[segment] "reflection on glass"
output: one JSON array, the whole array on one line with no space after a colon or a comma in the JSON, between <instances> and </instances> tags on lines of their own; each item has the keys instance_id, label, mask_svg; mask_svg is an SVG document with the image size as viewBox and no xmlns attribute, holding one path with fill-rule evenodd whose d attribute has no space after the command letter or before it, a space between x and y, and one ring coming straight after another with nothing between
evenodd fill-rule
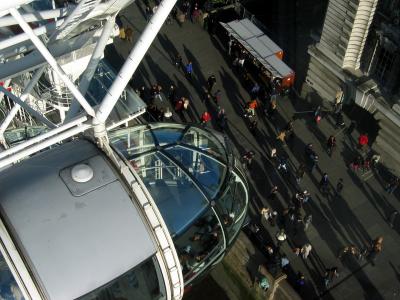
<instances>
[{"instance_id":1,"label":"reflection on glass","mask_svg":"<svg viewBox=\"0 0 400 300\"><path fill-rule=\"evenodd\" d=\"M48 128L44 126L30 126L28 127L11 129L4 132L4 137L6 140L8 145L15 145L19 143L32 138L36 136L44 133L48 131Z\"/></svg>"},{"instance_id":2,"label":"reflection on glass","mask_svg":"<svg viewBox=\"0 0 400 300\"><path fill-rule=\"evenodd\" d=\"M11 272L9 267L2 254L0 252L0 299L15 299L20 300L24 299L24 298L20 289Z\"/></svg>"},{"instance_id":3,"label":"reflection on glass","mask_svg":"<svg viewBox=\"0 0 400 300\"><path fill-rule=\"evenodd\" d=\"M219 198L216 202L218 209L221 214L221 218L224 225L228 234L229 240L233 239L237 234L240 229L244 219L247 205L247 195L245 190L245 186L238 176L232 176L228 188L220 199Z\"/></svg>"},{"instance_id":4,"label":"reflection on glass","mask_svg":"<svg viewBox=\"0 0 400 300\"><path fill-rule=\"evenodd\" d=\"M183 231L201 215L206 207L208 202L203 195L186 174L161 153L152 153L154 154L144 155L130 161L137 169L138 173L155 201L165 220L171 235L173 236Z\"/></svg>"},{"instance_id":5,"label":"reflection on glass","mask_svg":"<svg viewBox=\"0 0 400 300\"><path fill-rule=\"evenodd\" d=\"M178 141L182 135L182 129L180 128L157 128L152 130L159 144L159 145L163 146L162 145L174 143Z\"/></svg>"},{"instance_id":6,"label":"reflection on glass","mask_svg":"<svg viewBox=\"0 0 400 300\"><path fill-rule=\"evenodd\" d=\"M111 133L110 141L130 162L156 203L172 237L178 252L184 275L185 284L189 283L219 259L238 234L245 218L248 201L247 187L242 179L244 175L235 166L236 160L228 159L226 144L221 137L200 128L183 126L178 124L155 123L148 126L140 126ZM210 206L212 200L216 206ZM156 148L157 143L161 146Z\"/></svg>"},{"instance_id":7,"label":"reflection on glass","mask_svg":"<svg viewBox=\"0 0 400 300\"><path fill-rule=\"evenodd\" d=\"M235 178L235 183L233 192L235 204L234 208L235 212L235 216L234 223L232 227L229 232L230 232L230 237L232 240L235 236L240 230L243 224L246 214L248 201L248 197L245 185L244 184L237 175Z\"/></svg>"},{"instance_id":8,"label":"reflection on glass","mask_svg":"<svg viewBox=\"0 0 400 300\"><path fill-rule=\"evenodd\" d=\"M95 73L91 81L85 96L91 106L99 105L101 100L107 93L116 77L116 72L105 60L101 60L98 65ZM126 87L110 114L106 122L107 127L127 120L134 114L146 108L146 105L140 98L130 87ZM81 32L85 28L89 28L91 22L95 27L99 21L95 20L86 20L85 22L78 25L69 35L73 36L74 32Z\"/></svg>"},{"instance_id":9,"label":"reflection on glass","mask_svg":"<svg viewBox=\"0 0 400 300\"><path fill-rule=\"evenodd\" d=\"M186 281L194 277L198 274L223 251L224 251L224 239L221 226L212 209L209 209L202 217L197 219L195 223L183 234L174 240L178 253L182 268L185 282Z\"/></svg>"},{"instance_id":10,"label":"reflection on glass","mask_svg":"<svg viewBox=\"0 0 400 300\"><path fill-rule=\"evenodd\" d=\"M78 298L81 300L108 300L115 299L126 300L130 299L151 300L157 300L166 299L165 287L162 278L158 264L155 259L151 258L127 272L114 280L82 297Z\"/></svg>"},{"instance_id":11,"label":"reflection on glass","mask_svg":"<svg viewBox=\"0 0 400 300\"><path fill-rule=\"evenodd\" d=\"M190 149L187 149L181 146L177 146L170 148L164 150L172 156L184 166L196 179L205 190L210 198L214 198L220 189L220 187L225 177L226 166L221 164L217 161L199 152L194 151Z\"/></svg>"},{"instance_id":12,"label":"reflection on glass","mask_svg":"<svg viewBox=\"0 0 400 300\"><path fill-rule=\"evenodd\" d=\"M226 163L227 161L227 157L226 152L222 143L215 137L201 129L197 128L190 128L185 134L182 140L182 142L191 146L202 149L202 150L207 152Z\"/></svg>"},{"instance_id":13,"label":"reflection on glass","mask_svg":"<svg viewBox=\"0 0 400 300\"><path fill-rule=\"evenodd\" d=\"M150 150L155 148L153 138L151 132L144 126L139 127L134 130L120 130L110 133L109 138L114 147L120 151L125 157L129 159L131 157L136 155Z\"/></svg>"}]
</instances>

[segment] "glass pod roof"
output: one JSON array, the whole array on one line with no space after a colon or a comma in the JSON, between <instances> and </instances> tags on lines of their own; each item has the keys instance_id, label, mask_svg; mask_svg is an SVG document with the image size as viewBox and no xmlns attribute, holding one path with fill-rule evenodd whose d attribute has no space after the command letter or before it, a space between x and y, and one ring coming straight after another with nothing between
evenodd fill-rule
<instances>
[{"instance_id":1,"label":"glass pod roof","mask_svg":"<svg viewBox=\"0 0 400 300\"><path fill-rule=\"evenodd\" d=\"M203 213L211 201L215 199L221 189L227 175L228 167L228 158L223 138L220 134L192 126L187 126L179 124L156 123L149 125L143 125L114 131L109 134L111 144L123 155L128 159L143 181L161 212L172 236L179 235Z\"/></svg>"}]
</instances>

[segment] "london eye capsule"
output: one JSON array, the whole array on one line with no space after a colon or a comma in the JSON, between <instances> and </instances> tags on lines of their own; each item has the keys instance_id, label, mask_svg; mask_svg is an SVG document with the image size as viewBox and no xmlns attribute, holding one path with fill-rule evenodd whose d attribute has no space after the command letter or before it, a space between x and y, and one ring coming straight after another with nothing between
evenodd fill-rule
<instances>
[{"instance_id":1,"label":"london eye capsule","mask_svg":"<svg viewBox=\"0 0 400 300\"><path fill-rule=\"evenodd\" d=\"M242 171L225 137L213 131L191 126L164 123L137 126L115 130L109 133L110 146L106 152L90 141L82 138L75 139L34 155L0 172L0 227L1 275L0 290L2 296L19 299L182 299L184 287L194 283L220 261L237 236L245 219L248 203L248 188Z\"/></svg>"}]
</instances>

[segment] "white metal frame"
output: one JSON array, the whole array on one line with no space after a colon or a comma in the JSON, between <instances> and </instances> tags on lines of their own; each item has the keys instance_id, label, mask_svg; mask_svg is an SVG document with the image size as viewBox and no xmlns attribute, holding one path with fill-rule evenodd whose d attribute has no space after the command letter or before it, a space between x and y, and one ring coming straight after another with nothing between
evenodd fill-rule
<instances>
[{"instance_id":1,"label":"white metal frame","mask_svg":"<svg viewBox=\"0 0 400 300\"><path fill-rule=\"evenodd\" d=\"M29 299L38 300L43 299L40 294L40 292L32 279L29 271L26 267L23 260L18 252L16 247L13 242L2 220L0 218L0 251L4 258L7 264L23 295L25 299Z\"/></svg>"},{"instance_id":2,"label":"white metal frame","mask_svg":"<svg viewBox=\"0 0 400 300\"><path fill-rule=\"evenodd\" d=\"M71 92L80 103L85 110L90 116L94 116L95 112L93 109L83 96L75 85L69 78L46 47L42 42L35 34L32 29L29 25L22 17L18 10L13 7L10 11L11 15L16 19L23 30L29 37L33 43L49 64L59 77L65 84Z\"/></svg>"},{"instance_id":3,"label":"white metal frame","mask_svg":"<svg viewBox=\"0 0 400 300\"><path fill-rule=\"evenodd\" d=\"M18 10L17 6L30 2L30 0L1 1L0 13L7 9L26 34L15 40L27 37L32 41L34 45L55 72L68 88L85 111L85 115L79 118L71 120L60 126L0 153L0 168L5 167L64 140L75 136L92 128L99 142L107 138L105 123L125 88L176 2L176 0L164 0L161 4L131 52L113 84L96 111L92 108L83 95L92 77L113 28L115 11L109 17L81 83L80 91L68 77L47 48L37 35L45 33L44 29L38 30L33 30ZM166 225L154 201L133 169L122 161L116 158L108 144L103 144L103 151L115 160L120 167L121 174L126 178L130 188L137 198L136 205L139 205L154 233L160 253L157 257L164 273L169 280L170 285L166 287L168 299L181 299L183 295L184 284L179 259ZM16 278L20 278L19 283L24 290L24 298L29 299L42 299L40 294L3 224L0 219L0 250L4 253L9 253L10 258L6 255L7 262L17 262L16 270L12 270ZM0 138L21 106L51 128L56 126L35 110L24 102L43 73L45 66L37 69L31 81L26 85L22 94L19 98L4 88L0 88L1 92L17 103L0 126ZM58 36L62 36L62 30L56 30L50 38L51 42ZM57 21L56 25L67 23L66 19ZM118 5L129 3L129 0L120 0ZM77 112L71 111L70 118Z\"/></svg>"},{"instance_id":4,"label":"white metal frame","mask_svg":"<svg viewBox=\"0 0 400 300\"><path fill-rule=\"evenodd\" d=\"M36 110L26 103L24 101L26 98L24 100L16 96L3 87L1 85L0 87L0 91L10 98L12 100L17 104L22 107L29 113L35 117L39 120L44 124L51 128L58 127L50 121L41 113Z\"/></svg>"},{"instance_id":5,"label":"white metal frame","mask_svg":"<svg viewBox=\"0 0 400 300\"><path fill-rule=\"evenodd\" d=\"M35 33L15 7L9 9L9 11L29 38L60 78L65 84L88 115L93 117L90 125L88 121L84 126L79 126L73 130L71 129L61 135L65 138L71 137L71 132L79 133L94 126L94 136L100 141L107 138L107 134L105 126L105 122L119 98L147 51L176 2L176 0L164 0L159 6L156 13L153 16L129 55L127 59L112 85L96 111L90 105L78 89L65 73L40 39L36 35ZM22 154L33 154L35 149L42 149L51 145L50 141L59 142L59 138L53 137L50 139L39 142L44 144L45 146L39 144L24 150L25 143L21 144L21 153L16 152L9 156L4 162L0 162L0 166L12 163L22 158ZM92 56L90 66L92 67L97 65L101 50L104 49L104 42L108 39L111 29L111 20L108 21L100 39L99 44ZM86 89L87 82L92 74L93 70L88 70L82 91ZM29 92L28 85L21 100L25 100ZM16 114L17 108L7 117L7 123L12 118L12 114ZM6 127L6 122L0 129L0 136ZM19 105L24 105L23 101L16 99L10 95L10 98L19 101ZM71 118L76 112L72 110L68 117ZM56 30L52 37L58 34ZM39 79L35 75L35 80ZM123 2L128 0L120 0ZM39 76L37 71L36 75ZM59 133L58 131L54 135Z\"/></svg>"},{"instance_id":6,"label":"white metal frame","mask_svg":"<svg viewBox=\"0 0 400 300\"><path fill-rule=\"evenodd\" d=\"M82 74L80 82L79 87L81 94L85 95L98 65L98 64L103 56L104 50L107 44L108 40L112 33L114 27L115 21L115 15L108 18L106 23L104 26L103 30L94 50L87 67L83 74ZM67 121L74 117L78 112L80 107L79 102L78 103L74 97L69 110L65 119Z\"/></svg>"},{"instance_id":7,"label":"white metal frame","mask_svg":"<svg viewBox=\"0 0 400 300\"><path fill-rule=\"evenodd\" d=\"M107 144L108 151L105 151L119 168L121 174L125 179L134 195L134 204L139 206L143 214L146 218L146 222L150 227L154 234L158 249L160 265L166 274L164 274L169 280L169 285L166 285L167 295L167 299L171 299L178 300L182 299L184 290L184 283L181 266L178 255L175 248L174 243L169 233L168 228L154 200L141 180L139 176L129 163L128 161L120 159L117 155L113 155L113 150Z\"/></svg>"},{"instance_id":8,"label":"white metal frame","mask_svg":"<svg viewBox=\"0 0 400 300\"><path fill-rule=\"evenodd\" d=\"M152 43L175 4L177 0L163 0L158 7L156 12L150 20L148 25L142 33L134 47L131 51L117 76L117 78L113 83L109 90L107 95L105 96L96 113L96 117L94 121L94 126L105 122L126 86Z\"/></svg>"}]
</instances>

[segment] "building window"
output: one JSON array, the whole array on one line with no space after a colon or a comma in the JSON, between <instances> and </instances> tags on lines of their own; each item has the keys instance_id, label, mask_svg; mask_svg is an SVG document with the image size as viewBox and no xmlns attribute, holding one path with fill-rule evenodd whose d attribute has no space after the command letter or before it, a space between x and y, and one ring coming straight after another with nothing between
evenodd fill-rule
<instances>
[{"instance_id":1,"label":"building window","mask_svg":"<svg viewBox=\"0 0 400 300\"><path fill-rule=\"evenodd\" d=\"M381 48L379 55L377 59L376 67L375 71L375 75L378 81L382 83L384 85L386 85L386 80L388 75L389 75L392 68L395 56L394 54L390 52L383 48Z\"/></svg>"}]
</instances>

